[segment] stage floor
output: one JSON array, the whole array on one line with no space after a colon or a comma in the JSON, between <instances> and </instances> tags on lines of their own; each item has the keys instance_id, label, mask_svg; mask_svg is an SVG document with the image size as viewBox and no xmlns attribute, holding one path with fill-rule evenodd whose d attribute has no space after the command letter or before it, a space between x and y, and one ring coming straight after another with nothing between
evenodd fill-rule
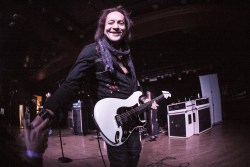
<instances>
[{"instance_id":1,"label":"stage floor","mask_svg":"<svg viewBox=\"0 0 250 167\"><path fill-rule=\"evenodd\" d=\"M142 149L139 167L176 166L187 167L185 166L196 167L245 167L250 166L250 130L248 121L225 121L220 124L214 126L209 130L201 134L192 136L186 139L173 138L163 133L160 133L158 138L156 141L150 142L148 137L142 138ZM57 129L53 129L53 135L49 137L48 145L49 145L44 155L44 167L100 167L105 166L102 160L98 144L96 133L91 133L85 136L78 135L74 135L71 129L62 129L62 136L63 146L64 152L64 156L73 160L69 163L60 163L57 159L63 156L60 147L60 141ZM106 166L109 166L106 150L106 146L103 140L100 140L100 145Z\"/></svg>"},{"instance_id":2,"label":"stage floor","mask_svg":"<svg viewBox=\"0 0 250 167\"><path fill-rule=\"evenodd\" d=\"M188 138L176 138L170 137L164 133L159 133L157 140L152 142L149 141L149 137L142 138L142 149L141 156L138 167L208 167L250 167L250 120L234 120L232 121L225 121L198 135L194 135ZM74 135L72 129L62 129L62 139L64 154L64 156L72 159L72 162L66 163L62 163L58 161L58 158L62 157L62 153L60 143L59 133L58 129L53 129L53 134L49 137L48 144L48 148L44 155L44 167L105 167L104 163L108 167L109 163L106 151L106 146L103 140L100 138L100 145L104 160L103 162L101 154L99 149L98 140L95 132L92 132L87 135ZM5 138L5 139L1 146L2 154L16 148L15 152L19 152L23 157L25 154L25 146L23 142L23 138L20 135L23 129L11 127L8 131L12 134L11 136L5 133L0 135L1 139ZM8 155L15 160L11 151ZM21 144L21 147L16 147L15 143ZM0 156L1 161L7 160Z\"/></svg>"}]
</instances>

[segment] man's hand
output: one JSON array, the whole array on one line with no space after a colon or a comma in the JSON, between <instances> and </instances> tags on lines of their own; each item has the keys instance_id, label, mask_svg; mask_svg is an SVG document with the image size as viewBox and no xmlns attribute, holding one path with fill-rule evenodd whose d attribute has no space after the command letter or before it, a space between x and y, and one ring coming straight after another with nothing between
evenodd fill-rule
<instances>
[{"instance_id":1,"label":"man's hand","mask_svg":"<svg viewBox=\"0 0 250 167\"><path fill-rule=\"evenodd\" d=\"M156 109L160 106L154 101L151 106L152 109ZM142 102L146 103L150 101L151 100L147 98Z\"/></svg>"},{"instance_id":2,"label":"man's hand","mask_svg":"<svg viewBox=\"0 0 250 167\"><path fill-rule=\"evenodd\" d=\"M48 142L49 121L49 119L41 120L39 120L40 122L36 127L29 125L27 121L24 119L23 118L24 132L24 136L25 142L27 149L38 153L44 153L46 149L48 146L47 142Z\"/></svg>"},{"instance_id":3,"label":"man's hand","mask_svg":"<svg viewBox=\"0 0 250 167\"><path fill-rule=\"evenodd\" d=\"M43 119L38 115L37 115L34 120L30 123L30 127L33 128L37 127L39 125L43 122Z\"/></svg>"}]
</instances>

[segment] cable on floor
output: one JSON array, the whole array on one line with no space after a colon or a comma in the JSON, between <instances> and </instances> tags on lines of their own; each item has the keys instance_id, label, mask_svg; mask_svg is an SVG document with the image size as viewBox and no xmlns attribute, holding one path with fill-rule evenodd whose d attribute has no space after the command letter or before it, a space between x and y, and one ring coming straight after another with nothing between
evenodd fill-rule
<instances>
[{"instance_id":1,"label":"cable on floor","mask_svg":"<svg viewBox=\"0 0 250 167\"><path fill-rule=\"evenodd\" d=\"M170 165L165 162L166 160L175 159L177 158L174 157L170 157L168 156L164 158L158 161L159 162L152 163L146 166L149 167L165 167L163 166L172 167L187 167L191 165L187 162L183 163L182 163L178 165Z\"/></svg>"},{"instance_id":2,"label":"cable on floor","mask_svg":"<svg viewBox=\"0 0 250 167\"><path fill-rule=\"evenodd\" d=\"M97 137L99 149L102 159L103 162L105 167L106 167L106 165L102 152L100 142L99 134L99 130L97 130Z\"/></svg>"}]
</instances>

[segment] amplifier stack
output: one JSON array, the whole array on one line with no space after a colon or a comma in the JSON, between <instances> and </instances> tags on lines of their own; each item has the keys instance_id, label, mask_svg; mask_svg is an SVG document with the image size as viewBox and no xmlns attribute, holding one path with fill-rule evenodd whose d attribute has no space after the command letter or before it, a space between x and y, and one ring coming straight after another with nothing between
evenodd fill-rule
<instances>
[{"instance_id":1,"label":"amplifier stack","mask_svg":"<svg viewBox=\"0 0 250 167\"><path fill-rule=\"evenodd\" d=\"M199 134L211 128L210 108L209 99L207 98L200 98L198 99L176 103L168 105L167 107L168 115L167 113L168 125L168 133L169 137L186 138L190 137L195 134Z\"/></svg>"}]
</instances>

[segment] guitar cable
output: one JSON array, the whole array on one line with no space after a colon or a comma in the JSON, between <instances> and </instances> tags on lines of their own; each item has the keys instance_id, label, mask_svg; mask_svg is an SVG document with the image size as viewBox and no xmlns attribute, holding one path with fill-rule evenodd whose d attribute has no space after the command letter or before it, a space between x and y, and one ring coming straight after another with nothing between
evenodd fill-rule
<instances>
[{"instance_id":1,"label":"guitar cable","mask_svg":"<svg viewBox=\"0 0 250 167\"><path fill-rule=\"evenodd\" d=\"M102 159L104 166L106 167L106 165L102 152L100 143L99 134L99 130L97 130L97 137L99 149Z\"/></svg>"}]
</instances>

